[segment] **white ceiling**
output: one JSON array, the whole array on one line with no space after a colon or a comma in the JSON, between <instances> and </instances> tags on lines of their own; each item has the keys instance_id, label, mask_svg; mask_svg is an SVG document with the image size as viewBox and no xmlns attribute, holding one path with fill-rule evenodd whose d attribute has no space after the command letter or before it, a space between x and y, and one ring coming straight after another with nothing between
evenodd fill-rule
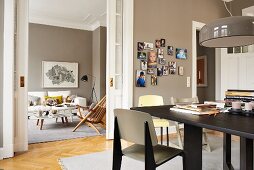
<instances>
[{"instance_id":1,"label":"white ceiling","mask_svg":"<svg viewBox=\"0 0 254 170\"><path fill-rule=\"evenodd\" d=\"M34 23L50 25L63 27L80 29L89 30L93 30L100 26L106 26L106 5L107 0L29 0L29 22Z\"/></svg>"}]
</instances>

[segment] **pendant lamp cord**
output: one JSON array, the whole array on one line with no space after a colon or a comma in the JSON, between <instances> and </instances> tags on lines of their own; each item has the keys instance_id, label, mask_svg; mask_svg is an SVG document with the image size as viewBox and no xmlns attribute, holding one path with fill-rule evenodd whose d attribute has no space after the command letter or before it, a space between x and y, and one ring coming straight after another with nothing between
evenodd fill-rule
<instances>
[{"instance_id":1,"label":"pendant lamp cord","mask_svg":"<svg viewBox=\"0 0 254 170\"><path fill-rule=\"evenodd\" d=\"M226 1L224 1L224 5L226 9L232 18L232 14L228 8L226 4Z\"/></svg>"}]
</instances>

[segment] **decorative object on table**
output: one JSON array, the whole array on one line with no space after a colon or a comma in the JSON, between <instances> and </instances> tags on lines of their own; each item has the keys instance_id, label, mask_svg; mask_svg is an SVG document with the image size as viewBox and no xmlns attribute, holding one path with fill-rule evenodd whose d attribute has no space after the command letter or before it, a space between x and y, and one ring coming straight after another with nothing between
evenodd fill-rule
<instances>
[{"instance_id":1,"label":"decorative object on table","mask_svg":"<svg viewBox=\"0 0 254 170\"><path fill-rule=\"evenodd\" d=\"M159 64L164 65L166 64L166 59L164 58L159 58Z\"/></svg>"},{"instance_id":2,"label":"decorative object on table","mask_svg":"<svg viewBox=\"0 0 254 170\"><path fill-rule=\"evenodd\" d=\"M145 77L146 75L146 71L141 70L137 70L136 75L136 87L146 87L146 81Z\"/></svg>"},{"instance_id":3,"label":"decorative object on table","mask_svg":"<svg viewBox=\"0 0 254 170\"><path fill-rule=\"evenodd\" d=\"M240 46L236 46L238 47L234 47L234 53L241 53L242 51L242 47Z\"/></svg>"},{"instance_id":4,"label":"decorative object on table","mask_svg":"<svg viewBox=\"0 0 254 170\"><path fill-rule=\"evenodd\" d=\"M151 51L149 52L148 53L148 68L156 68L157 66L157 56L155 51Z\"/></svg>"},{"instance_id":5,"label":"decorative object on table","mask_svg":"<svg viewBox=\"0 0 254 170\"><path fill-rule=\"evenodd\" d=\"M157 76L155 75L151 75L151 84L152 86L156 86L158 84L157 80Z\"/></svg>"},{"instance_id":6,"label":"decorative object on table","mask_svg":"<svg viewBox=\"0 0 254 170\"><path fill-rule=\"evenodd\" d=\"M187 59L187 49L183 48L176 48L176 58L179 59Z\"/></svg>"},{"instance_id":7,"label":"decorative object on table","mask_svg":"<svg viewBox=\"0 0 254 170\"><path fill-rule=\"evenodd\" d=\"M155 40L155 46L156 48L160 48L161 46L161 41L162 40L159 39Z\"/></svg>"},{"instance_id":8,"label":"decorative object on table","mask_svg":"<svg viewBox=\"0 0 254 170\"><path fill-rule=\"evenodd\" d=\"M163 74L162 72L163 76L165 76L169 75L169 70L168 66L162 66L162 70Z\"/></svg>"},{"instance_id":9,"label":"decorative object on table","mask_svg":"<svg viewBox=\"0 0 254 170\"><path fill-rule=\"evenodd\" d=\"M144 60L148 59L146 57L146 52L138 52L137 55L137 59Z\"/></svg>"},{"instance_id":10,"label":"decorative object on table","mask_svg":"<svg viewBox=\"0 0 254 170\"><path fill-rule=\"evenodd\" d=\"M183 66L179 66L178 69L178 74L181 76L185 75L184 74L184 67Z\"/></svg>"},{"instance_id":11,"label":"decorative object on table","mask_svg":"<svg viewBox=\"0 0 254 170\"><path fill-rule=\"evenodd\" d=\"M147 69L147 74L154 74L154 69Z\"/></svg>"},{"instance_id":12,"label":"decorative object on table","mask_svg":"<svg viewBox=\"0 0 254 170\"><path fill-rule=\"evenodd\" d=\"M147 70L147 61L145 60L141 60L140 62L140 66L141 70Z\"/></svg>"},{"instance_id":13,"label":"decorative object on table","mask_svg":"<svg viewBox=\"0 0 254 170\"><path fill-rule=\"evenodd\" d=\"M144 42L144 49L147 50L153 50L154 46L154 44L149 42Z\"/></svg>"},{"instance_id":14,"label":"decorative object on table","mask_svg":"<svg viewBox=\"0 0 254 170\"><path fill-rule=\"evenodd\" d=\"M167 46L167 53L168 55L173 56L173 46Z\"/></svg>"},{"instance_id":15,"label":"decorative object on table","mask_svg":"<svg viewBox=\"0 0 254 170\"><path fill-rule=\"evenodd\" d=\"M169 74L176 74L176 70L177 66L175 61L172 61L168 63L169 67Z\"/></svg>"},{"instance_id":16,"label":"decorative object on table","mask_svg":"<svg viewBox=\"0 0 254 170\"><path fill-rule=\"evenodd\" d=\"M86 82L90 81L89 80L88 76L89 77L92 78L92 89L91 93L90 100L91 103L94 102L93 98L95 97L97 103L98 101L95 88L96 77L92 75L88 74L83 76L82 75L81 81Z\"/></svg>"},{"instance_id":17,"label":"decorative object on table","mask_svg":"<svg viewBox=\"0 0 254 170\"><path fill-rule=\"evenodd\" d=\"M252 16L232 16L232 14L229 10L226 4L226 2L231 2L227 0L223 0L226 10L229 12L230 16L225 18L218 19L208 24L201 28L199 42L202 46L211 47L218 47L222 48L229 47L233 47L247 45L254 44L254 17Z\"/></svg>"},{"instance_id":18,"label":"decorative object on table","mask_svg":"<svg viewBox=\"0 0 254 170\"><path fill-rule=\"evenodd\" d=\"M144 49L145 43L143 42L138 42L137 45L137 50L139 51L143 51Z\"/></svg>"},{"instance_id":19,"label":"decorative object on table","mask_svg":"<svg viewBox=\"0 0 254 170\"><path fill-rule=\"evenodd\" d=\"M161 39L161 47L165 47L166 41L165 39Z\"/></svg>"},{"instance_id":20,"label":"decorative object on table","mask_svg":"<svg viewBox=\"0 0 254 170\"><path fill-rule=\"evenodd\" d=\"M44 88L77 88L78 86L78 63L64 62L56 62L46 61L42 61L42 84Z\"/></svg>"},{"instance_id":21,"label":"decorative object on table","mask_svg":"<svg viewBox=\"0 0 254 170\"><path fill-rule=\"evenodd\" d=\"M163 58L164 56L164 52L162 48L158 48L157 50L157 54L158 58Z\"/></svg>"},{"instance_id":22,"label":"decorative object on table","mask_svg":"<svg viewBox=\"0 0 254 170\"><path fill-rule=\"evenodd\" d=\"M248 53L248 47L250 46L242 46L242 53Z\"/></svg>"},{"instance_id":23,"label":"decorative object on table","mask_svg":"<svg viewBox=\"0 0 254 170\"><path fill-rule=\"evenodd\" d=\"M157 76L162 76L163 75L163 71L161 67L160 69L158 66L157 71Z\"/></svg>"}]
</instances>

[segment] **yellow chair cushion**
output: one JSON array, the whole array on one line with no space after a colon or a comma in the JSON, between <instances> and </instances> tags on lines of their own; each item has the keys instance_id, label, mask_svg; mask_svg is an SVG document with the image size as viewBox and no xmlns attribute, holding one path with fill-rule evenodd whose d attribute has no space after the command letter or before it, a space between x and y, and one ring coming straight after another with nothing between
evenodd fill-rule
<instances>
[{"instance_id":1,"label":"yellow chair cushion","mask_svg":"<svg viewBox=\"0 0 254 170\"><path fill-rule=\"evenodd\" d=\"M62 104L63 102L63 97L61 96L45 96L45 100L50 99L55 99L57 102L57 104Z\"/></svg>"},{"instance_id":2,"label":"yellow chair cushion","mask_svg":"<svg viewBox=\"0 0 254 170\"><path fill-rule=\"evenodd\" d=\"M153 119L154 126L155 128L162 127L169 127L169 121L165 119Z\"/></svg>"}]
</instances>

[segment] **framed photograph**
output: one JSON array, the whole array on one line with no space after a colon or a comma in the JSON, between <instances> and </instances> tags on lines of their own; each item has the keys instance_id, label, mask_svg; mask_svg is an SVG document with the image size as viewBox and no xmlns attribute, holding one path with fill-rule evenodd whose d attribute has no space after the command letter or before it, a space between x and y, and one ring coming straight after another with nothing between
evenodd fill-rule
<instances>
[{"instance_id":1,"label":"framed photograph","mask_svg":"<svg viewBox=\"0 0 254 170\"><path fill-rule=\"evenodd\" d=\"M141 60L140 62L140 66L141 70L147 70L147 61L145 60Z\"/></svg>"},{"instance_id":2,"label":"framed photograph","mask_svg":"<svg viewBox=\"0 0 254 170\"><path fill-rule=\"evenodd\" d=\"M163 74L162 72L163 76L165 76L169 75L169 70L168 66L162 66L162 70Z\"/></svg>"},{"instance_id":3,"label":"framed photograph","mask_svg":"<svg viewBox=\"0 0 254 170\"><path fill-rule=\"evenodd\" d=\"M157 68L157 56L156 52L152 51L151 51L149 52L148 53L148 68Z\"/></svg>"},{"instance_id":4,"label":"framed photograph","mask_svg":"<svg viewBox=\"0 0 254 170\"><path fill-rule=\"evenodd\" d=\"M151 84L152 86L156 86L158 84L157 80L157 76L155 75L151 75Z\"/></svg>"},{"instance_id":5,"label":"framed photograph","mask_svg":"<svg viewBox=\"0 0 254 170\"><path fill-rule=\"evenodd\" d=\"M144 42L144 49L147 50L153 50L154 46L154 44L149 42Z\"/></svg>"},{"instance_id":6,"label":"framed photograph","mask_svg":"<svg viewBox=\"0 0 254 170\"><path fill-rule=\"evenodd\" d=\"M161 46L161 41L162 40L159 39L155 40L155 46L156 48L160 48Z\"/></svg>"},{"instance_id":7,"label":"framed photograph","mask_svg":"<svg viewBox=\"0 0 254 170\"><path fill-rule=\"evenodd\" d=\"M166 41L165 39L161 39L161 47L165 47Z\"/></svg>"},{"instance_id":8,"label":"framed photograph","mask_svg":"<svg viewBox=\"0 0 254 170\"><path fill-rule=\"evenodd\" d=\"M181 48L176 48L176 58L179 59L187 59L187 49Z\"/></svg>"},{"instance_id":9,"label":"framed photograph","mask_svg":"<svg viewBox=\"0 0 254 170\"><path fill-rule=\"evenodd\" d=\"M173 75L176 74L176 69L169 69L169 73Z\"/></svg>"},{"instance_id":10,"label":"framed photograph","mask_svg":"<svg viewBox=\"0 0 254 170\"><path fill-rule=\"evenodd\" d=\"M159 64L164 65L166 64L166 59L164 58L159 58Z\"/></svg>"},{"instance_id":11,"label":"framed photograph","mask_svg":"<svg viewBox=\"0 0 254 170\"><path fill-rule=\"evenodd\" d=\"M164 58L164 50L160 48L158 48L157 51L158 58Z\"/></svg>"},{"instance_id":12,"label":"framed photograph","mask_svg":"<svg viewBox=\"0 0 254 170\"><path fill-rule=\"evenodd\" d=\"M177 66L175 61L172 61L168 63L169 68L172 69L176 69L176 65Z\"/></svg>"},{"instance_id":13,"label":"framed photograph","mask_svg":"<svg viewBox=\"0 0 254 170\"><path fill-rule=\"evenodd\" d=\"M146 52L138 52L137 55L137 59L143 60L147 60Z\"/></svg>"},{"instance_id":14,"label":"framed photograph","mask_svg":"<svg viewBox=\"0 0 254 170\"><path fill-rule=\"evenodd\" d=\"M137 70L136 75L136 87L146 87L146 81L145 77L146 75L146 71L141 70Z\"/></svg>"},{"instance_id":15,"label":"framed photograph","mask_svg":"<svg viewBox=\"0 0 254 170\"><path fill-rule=\"evenodd\" d=\"M185 75L184 74L184 67L183 66L179 66L178 69L178 74L181 76Z\"/></svg>"},{"instance_id":16,"label":"framed photograph","mask_svg":"<svg viewBox=\"0 0 254 170\"><path fill-rule=\"evenodd\" d=\"M147 74L154 74L154 69L147 69Z\"/></svg>"},{"instance_id":17,"label":"framed photograph","mask_svg":"<svg viewBox=\"0 0 254 170\"><path fill-rule=\"evenodd\" d=\"M138 42L137 45L137 50L139 51L143 51L144 50L144 46L145 46L144 42Z\"/></svg>"},{"instance_id":18,"label":"framed photograph","mask_svg":"<svg viewBox=\"0 0 254 170\"><path fill-rule=\"evenodd\" d=\"M242 51L242 47L240 46L236 47L234 47L234 53L241 53Z\"/></svg>"},{"instance_id":19,"label":"framed photograph","mask_svg":"<svg viewBox=\"0 0 254 170\"><path fill-rule=\"evenodd\" d=\"M157 68L157 76L162 76L163 75L163 71L162 68Z\"/></svg>"},{"instance_id":20,"label":"framed photograph","mask_svg":"<svg viewBox=\"0 0 254 170\"><path fill-rule=\"evenodd\" d=\"M248 47L250 46L243 46L242 49L242 53L248 53Z\"/></svg>"},{"instance_id":21,"label":"framed photograph","mask_svg":"<svg viewBox=\"0 0 254 170\"><path fill-rule=\"evenodd\" d=\"M167 46L167 53L168 55L173 56L173 46Z\"/></svg>"},{"instance_id":22,"label":"framed photograph","mask_svg":"<svg viewBox=\"0 0 254 170\"><path fill-rule=\"evenodd\" d=\"M42 87L45 88L78 88L78 63L66 62L58 62L46 61L42 61Z\"/></svg>"},{"instance_id":23,"label":"framed photograph","mask_svg":"<svg viewBox=\"0 0 254 170\"><path fill-rule=\"evenodd\" d=\"M207 57L205 56L198 56L197 59L197 87L207 87Z\"/></svg>"}]
</instances>

